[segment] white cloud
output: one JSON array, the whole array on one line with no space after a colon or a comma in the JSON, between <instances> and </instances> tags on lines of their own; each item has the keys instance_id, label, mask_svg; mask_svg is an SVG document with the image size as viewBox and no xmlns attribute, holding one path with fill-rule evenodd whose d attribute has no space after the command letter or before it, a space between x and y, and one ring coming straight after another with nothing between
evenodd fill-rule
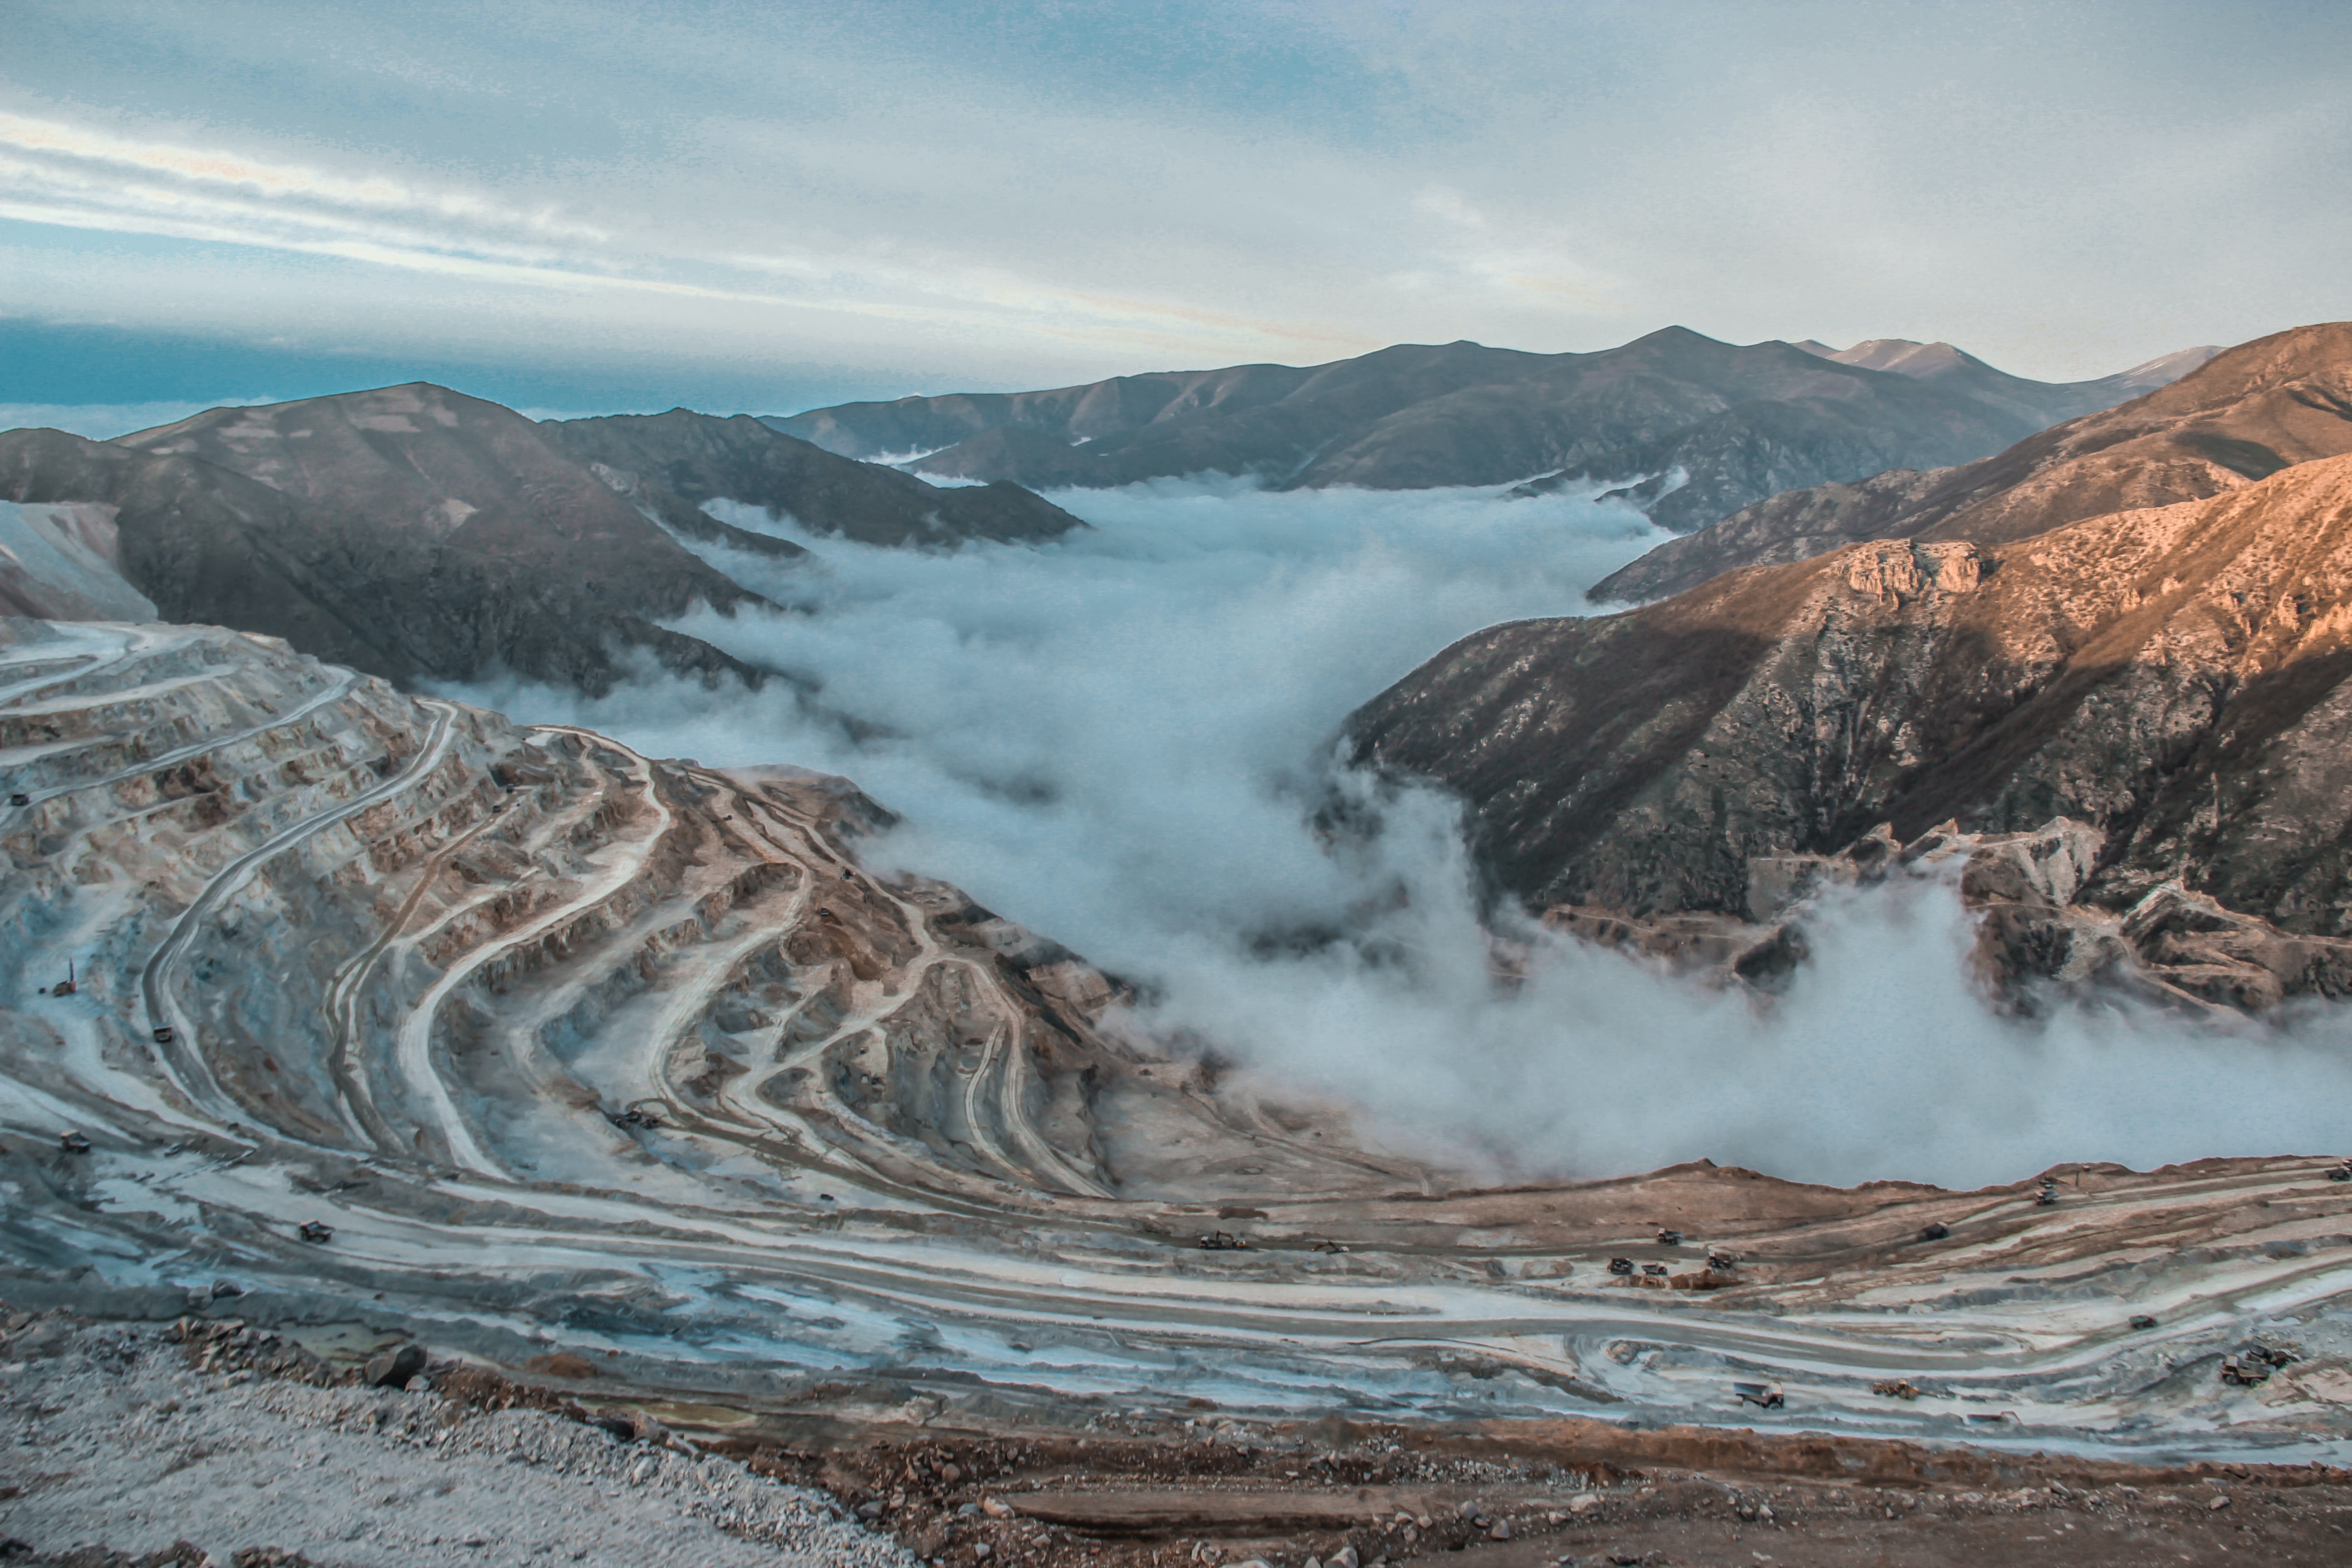
<instances>
[{"instance_id":1,"label":"white cloud","mask_svg":"<svg viewBox=\"0 0 2352 1568\"><path fill-rule=\"evenodd\" d=\"M1498 986L1449 805L1431 795L1348 784L1385 826L1370 842L1325 841L1309 822L1331 782L1331 743L1347 712L1454 638L1501 618L1580 611L1580 589L1651 542L1633 514L1574 500L1502 503L1483 491L1262 493L1235 483L1166 484L1057 497L1098 529L1045 549L983 547L929 556L801 536L824 565L797 573L726 554L715 559L796 613L683 623L724 647L820 679L824 702L895 732L857 746L773 691L754 699L656 679L601 701L508 685L466 694L528 717L589 722L655 752L720 763L781 760L847 774L907 819L873 858L953 880L988 905L1155 989L1150 1024L1195 1031L1239 1060L1367 1105L1402 1132L1520 1170L1610 1173L1705 1156L1807 1179L2011 1180L2067 1159L2137 1163L2329 1148L2352 1078L2340 1012L2314 1013L2292 1030L2203 1031L2118 1012L2069 1009L2041 1024L1997 1018L1963 981L1964 919L1948 891L1917 888L1828 915L1813 933L1818 957L1790 994L1761 1011L1617 958L1517 931L1536 950L1526 985Z\"/></svg>"}]
</instances>

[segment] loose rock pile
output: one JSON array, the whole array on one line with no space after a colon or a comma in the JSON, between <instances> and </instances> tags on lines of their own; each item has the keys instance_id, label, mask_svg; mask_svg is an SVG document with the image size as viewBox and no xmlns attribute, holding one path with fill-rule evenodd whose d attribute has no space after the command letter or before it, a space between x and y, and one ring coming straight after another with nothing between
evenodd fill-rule
<instances>
[{"instance_id":1,"label":"loose rock pile","mask_svg":"<svg viewBox=\"0 0 2352 1568\"><path fill-rule=\"evenodd\" d=\"M894 1542L846 1521L824 1494L758 1477L735 1461L687 1449L666 1433L625 1437L545 1407L492 1375L428 1366L415 1346L395 1348L358 1370L339 1370L296 1343L233 1321L184 1320L168 1331L106 1327L15 1313L0 1335L0 1510L9 1564L83 1568L356 1568L360 1564L521 1568L583 1561L683 1568L772 1568L778 1560L842 1568L914 1568ZM504 1391L476 1405L460 1394Z\"/></svg>"}]
</instances>

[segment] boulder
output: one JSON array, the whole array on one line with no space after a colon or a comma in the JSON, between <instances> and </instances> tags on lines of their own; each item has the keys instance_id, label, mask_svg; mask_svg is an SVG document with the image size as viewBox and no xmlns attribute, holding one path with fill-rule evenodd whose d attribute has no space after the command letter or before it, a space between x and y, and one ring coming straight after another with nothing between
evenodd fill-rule
<instances>
[{"instance_id":1,"label":"boulder","mask_svg":"<svg viewBox=\"0 0 2352 1568\"><path fill-rule=\"evenodd\" d=\"M422 1373L427 1363L427 1353L420 1344L411 1342L383 1352L369 1360L362 1369L363 1380L368 1386L383 1388L404 1388L410 1379Z\"/></svg>"}]
</instances>

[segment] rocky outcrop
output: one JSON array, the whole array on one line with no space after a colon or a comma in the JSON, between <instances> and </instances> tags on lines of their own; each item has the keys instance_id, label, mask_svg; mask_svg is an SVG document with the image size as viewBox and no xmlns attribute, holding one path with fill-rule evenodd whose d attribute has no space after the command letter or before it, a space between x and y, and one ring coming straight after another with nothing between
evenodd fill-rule
<instances>
[{"instance_id":1,"label":"rocky outcrop","mask_svg":"<svg viewBox=\"0 0 2352 1568\"><path fill-rule=\"evenodd\" d=\"M1838 852L1884 823L1903 845L1950 820L1953 834L2021 834L2062 816L2099 834L2099 847L2063 903L2116 917L2148 910L2126 937L2144 955L2160 935L2178 954L2200 899L2221 911L2190 946L2254 963L2278 984L2247 984L2246 999L2342 988L2333 941L2352 935L2352 457L2306 462L2203 501L2116 513L1991 549L1955 540L1892 540L1853 545L1813 562L1730 575L1663 604L1602 619L1517 622L1466 637L1367 705L1349 722L1358 758L1442 782L1466 798L1474 848L1498 885L1534 906L1594 906L1643 918L1685 911L1748 917L1759 864Z\"/></svg>"},{"instance_id":2,"label":"rocky outcrop","mask_svg":"<svg viewBox=\"0 0 2352 1568\"><path fill-rule=\"evenodd\" d=\"M2024 833L1969 833L1947 821L1906 845L1885 823L1836 853L1758 856L1748 860L1747 902L1740 911L1638 915L1620 910L1561 903L1540 910L1542 925L1589 942L1645 956L1717 983L1777 990L1809 954L1808 927L1822 914L1825 899L1900 879L1945 881L1976 918L1970 966L1987 994L2006 1006L2037 1011L2053 992L2116 989L2189 1012L2259 1011L2298 994L2352 994L2352 939L2291 933L2265 921L2231 911L2208 896L2164 883L2122 911L2081 901L2101 864L2106 835L2096 827L2061 817Z\"/></svg>"},{"instance_id":3,"label":"rocky outcrop","mask_svg":"<svg viewBox=\"0 0 2352 1568\"><path fill-rule=\"evenodd\" d=\"M840 457L746 416L724 418L677 409L656 416L622 416L546 422L542 426L624 495L646 495L670 525L706 538L710 518L698 510L709 501L726 500L763 510L772 518L787 516L812 531L883 546L952 546L971 541L1034 543L1087 525L1020 485L1002 481L975 486L936 487L896 469Z\"/></svg>"},{"instance_id":4,"label":"rocky outcrop","mask_svg":"<svg viewBox=\"0 0 2352 1568\"><path fill-rule=\"evenodd\" d=\"M1683 592L1727 570L1810 559L1856 541L1912 536L1998 544L2105 512L2199 499L2251 484L2293 464L2352 451L2352 323L2332 323L2281 332L2219 353L2172 384L2123 405L2045 430L1990 458L1930 472L1894 471L1778 494L1658 548L1594 586L1595 602L1649 600Z\"/></svg>"},{"instance_id":5,"label":"rocky outcrop","mask_svg":"<svg viewBox=\"0 0 2352 1568\"><path fill-rule=\"evenodd\" d=\"M2054 420L2136 395L2098 382L2060 387L2006 376L1970 359L1971 374L1941 377L1833 362L1786 342L1734 346L1672 327L1612 351L1535 355L1472 344L1402 345L1313 368L1263 365L1140 376L1042 392L910 398L822 409L767 423L846 456L908 460L919 471L1051 486L1108 486L1206 471L1257 475L1286 488L1349 485L1383 489L1503 483L1542 473L1552 488L1680 474L1685 481L1635 497L1664 526L1692 529L1779 490L1906 466L1945 465L1989 453Z\"/></svg>"}]
</instances>

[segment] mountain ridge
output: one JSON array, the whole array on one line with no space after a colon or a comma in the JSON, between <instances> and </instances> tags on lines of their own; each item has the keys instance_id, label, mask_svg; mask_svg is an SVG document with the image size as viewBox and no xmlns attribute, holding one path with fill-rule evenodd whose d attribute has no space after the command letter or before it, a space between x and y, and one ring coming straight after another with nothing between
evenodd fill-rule
<instances>
[{"instance_id":1,"label":"mountain ridge","mask_svg":"<svg viewBox=\"0 0 2352 1568\"><path fill-rule=\"evenodd\" d=\"M918 472L1055 487L1103 487L1208 471L1256 475L1280 489L1348 485L1383 489L1512 483L1538 474L1537 489L1635 480L1681 467L1692 480L1640 497L1662 526L1693 529L1764 496L1823 479L1857 479L1889 468L1941 466L1989 454L2051 422L2133 395L2114 379L2061 385L2013 378L1971 359L1964 377L1901 374L1840 363L1780 342L1736 346L1669 326L1612 350L1546 355L1468 342L1395 345L1349 360L1306 367L1264 364L1149 374L1036 392L947 395L829 406L762 422L848 457L898 459Z\"/></svg>"},{"instance_id":2,"label":"mountain ridge","mask_svg":"<svg viewBox=\"0 0 2352 1568\"><path fill-rule=\"evenodd\" d=\"M694 529L703 503L721 500L760 507L774 518L790 515L815 531L877 545L906 547L982 540L1003 542L1041 542L1087 525L1021 486L1000 481L980 486L935 487L897 469L839 457L747 416L722 417L676 408L657 416L609 416L542 422L542 426L626 494L646 494L672 526Z\"/></svg>"},{"instance_id":3,"label":"mountain ridge","mask_svg":"<svg viewBox=\"0 0 2352 1568\"><path fill-rule=\"evenodd\" d=\"M1727 574L1665 602L1610 616L1512 623L1464 638L1363 707L1348 724L1356 759L1449 786L1467 802L1474 853L1498 887L1532 906L1592 907L1647 917L1691 911L1756 919L1757 866L1794 856L1832 856L1888 823L1894 843L1931 832L2034 832L2059 816L2084 825L2100 841L2072 902L2117 918L2168 886L2290 938L2352 938L2352 455L2314 459L2213 497L2092 517L2005 543L1898 539L1858 542L1814 560ZM2352 986L2352 970L2302 971L2294 945L2268 996Z\"/></svg>"},{"instance_id":4,"label":"mountain ridge","mask_svg":"<svg viewBox=\"0 0 2352 1568\"><path fill-rule=\"evenodd\" d=\"M897 471L840 458L751 421L678 413L647 419L540 424L503 405L422 382L273 405L218 408L101 444L54 429L0 432L0 499L26 505L108 508L122 575L166 617L283 637L296 649L410 685L509 673L601 694L623 678L639 651L677 674L758 685L773 675L661 624L703 604L725 613L771 606L696 554L689 543L750 552L787 563L809 558L802 545L715 518L700 505L731 489L818 531L891 545L953 545L973 538L1036 541L1084 524L1017 486L944 490Z\"/></svg>"},{"instance_id":5,"label":"mountain ridge","mask_svg":"<svg viewBox=\"0 0 2352 1568\"><path fill-rule=\"evenodd\" d=\"M1855 481L1790 489L1730 514L1705 530L1668 542L1594 586L1594 602L1648 600L1685 591L1726 570L1801 560L1858 540L1910 536L1998 542L2105 511L2210 496L2258 479L2292 463L2352 450L2352 322L2294 328L2221 351L2178 380L2117 406L2061 424L1975 463L1933 470L1893 469Z\"/></svg>"}]
</instances>

